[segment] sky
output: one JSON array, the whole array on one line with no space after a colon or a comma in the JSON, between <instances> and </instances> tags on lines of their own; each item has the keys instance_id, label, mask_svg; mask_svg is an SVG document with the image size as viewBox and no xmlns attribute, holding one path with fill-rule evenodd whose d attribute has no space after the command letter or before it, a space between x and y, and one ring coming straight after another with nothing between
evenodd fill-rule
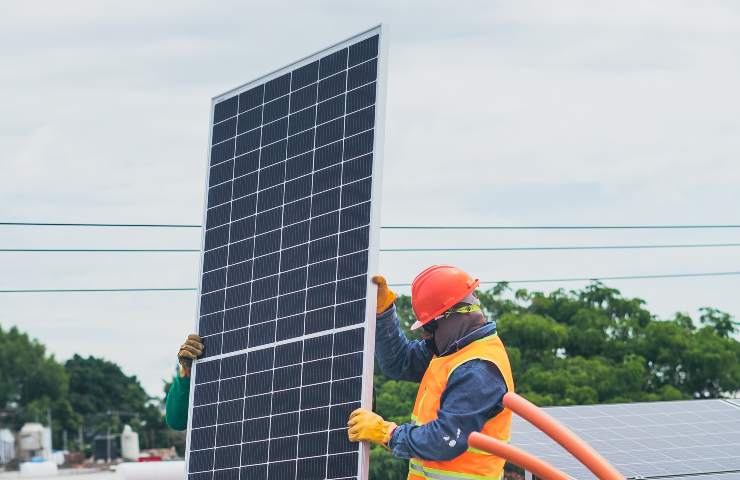
<instances>
[{"instance_id":1,"label":"sky","mask_svg":"<svg viewBox=\"0 0 740 480\"><path fill-rule=\"evenodd\" d=\"M126 2L120 1L4 1L0 30L0 221L200 224L202 219L210 98L381 22L386 26L389 45L382 214L382 225L521 225L740 224L740 121L740 5L732 1L465 1L404 1L199 2L191 1ZM194 327L196 295L190 292L150 293L0 294L0 327L17 326L39 340L61 361L76 353L107 358L141 380L150 394L161 394L162 380L173 374L178 346ZM380 253L380 270L391 282L406 283L430 263L453 263L485 281L729 271L740 271L738 248L610 251L442 253ZM198 254L0 253L0 289L194 287L198 278ZM493 231L383 231L381 248L532 246L740 242L740 229L709 230ZM198 229L113 229L0 226L0 248L200 248ZM740 315L740 276L607 282L627 296L640 296L661 319L709 305ZM583 287L584 282L516 285L543 291Z\"/></svg>"}]
</instances>

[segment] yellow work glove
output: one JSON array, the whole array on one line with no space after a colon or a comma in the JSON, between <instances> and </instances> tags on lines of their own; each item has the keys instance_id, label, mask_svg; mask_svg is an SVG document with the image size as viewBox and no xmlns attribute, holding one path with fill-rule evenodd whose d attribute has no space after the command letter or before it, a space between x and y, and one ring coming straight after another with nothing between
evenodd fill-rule
<instances>
[{"instance_id":1,"label":"yellow work glove","mask_svg":"<svg viewBox=\"0 0 740 480\"><path fill-rule=\"evenodd\" d=\"M204 347L201 337L196 334L190 334L180 348L178 352L178 359L180 366L179 373L180 377L189 377L192 366L193 360L199 357L203 353Z\"/></svg>"},{"instance_id":2,"label":"yellow work glove","mask_svg":"<svg viewBox=\"0 0 740 480\"><path fill-rule=\"evenodd\" d=\"M353 411L349 418L348 425L349 429L348 432L349 440L353 442L366 441L381 445L386 446L389 441L394 430L397 426L395 423L386 421L379 415L366 409L360 408Z\"/></svg>"},{"instance_id":3,"label":"yellow work glove","mask_svg":"<svg viewBox=\"0 0 740 480\"><path fill-rule=\"evenodd\" d=\"M377 299L376 314L379 314L385 311L392 305L396 298L396 294L391 290L390 290L384 277L380 275L372 276L372 281L378 286L377 293Z\"/></svg>"}]
</instances>

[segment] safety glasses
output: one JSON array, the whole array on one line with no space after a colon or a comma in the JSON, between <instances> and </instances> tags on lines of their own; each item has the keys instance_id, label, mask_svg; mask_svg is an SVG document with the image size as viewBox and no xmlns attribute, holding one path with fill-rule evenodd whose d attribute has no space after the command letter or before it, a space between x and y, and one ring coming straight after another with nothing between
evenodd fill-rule
<instances>
[{"instance_id":1,"label":"safety glasses","mask_svg":"<svg viewBox=\"0 0 740 480\"><path fill-rule=\"evenodd\" d=\"M438 321L447 319L451 314L456 313L469 313L479 311L481 310L480 305L475 304L471 304L460 307L451 309L436 317L431 321L421 326L425 332L432 334L437 330L439 325Z\"/></svg>"}]
</instances>

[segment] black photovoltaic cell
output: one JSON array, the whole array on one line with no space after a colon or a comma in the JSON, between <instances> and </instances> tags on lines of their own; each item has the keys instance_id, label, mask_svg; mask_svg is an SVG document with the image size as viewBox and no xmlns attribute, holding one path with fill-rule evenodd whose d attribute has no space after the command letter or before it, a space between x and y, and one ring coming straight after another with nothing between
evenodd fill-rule
<instances>
[{"instance_id":1,"label":"black photovoltaic cell","mask_svg":"<svg viewBox=\"0 0 740 480\"><path fill-rule=\"evenodd\" d=\"M370 213L374 151L379 33L373 32L294 67L285 68L279 75L214 103L213 112L198 330L206 349L194 372L187 468L189 480L244 479L358 479L359 447L347 440L346 423L349 413L360 405L364 375L367 279L369 261Z\"/></svg>"}]
</instances>

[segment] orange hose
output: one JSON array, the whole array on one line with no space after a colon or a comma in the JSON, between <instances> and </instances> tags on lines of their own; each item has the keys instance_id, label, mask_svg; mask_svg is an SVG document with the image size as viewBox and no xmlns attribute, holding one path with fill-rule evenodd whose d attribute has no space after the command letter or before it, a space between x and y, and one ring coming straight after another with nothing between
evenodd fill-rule
<instances>
[{"instance_id":1,"label":"orange hose","mask_svg":"<svg viewBox=\"0 0 740 480\"><path fill-rule=\"evenodd\" d=\"M624 476L617 471L611 464L573 432L532 403L515 393L507 393L503 399L504 406L508 408L531 423L545 433L573 455L595 475L601 480L625 480Z\"/></svg>"},{"instance_id":2,"label":"orange hose","mask_svg":"<svg viewBox=\"0 0 740 480\"><path fill-rule=\"evenodd\" d=\"M487 436L478 432L474 432L469 435L468 442L468 446L490 453L506 460L532 473L543 480L572 480L571 478L548 463L518 448L496 439Z\"/></svg>"}]
</instances>

